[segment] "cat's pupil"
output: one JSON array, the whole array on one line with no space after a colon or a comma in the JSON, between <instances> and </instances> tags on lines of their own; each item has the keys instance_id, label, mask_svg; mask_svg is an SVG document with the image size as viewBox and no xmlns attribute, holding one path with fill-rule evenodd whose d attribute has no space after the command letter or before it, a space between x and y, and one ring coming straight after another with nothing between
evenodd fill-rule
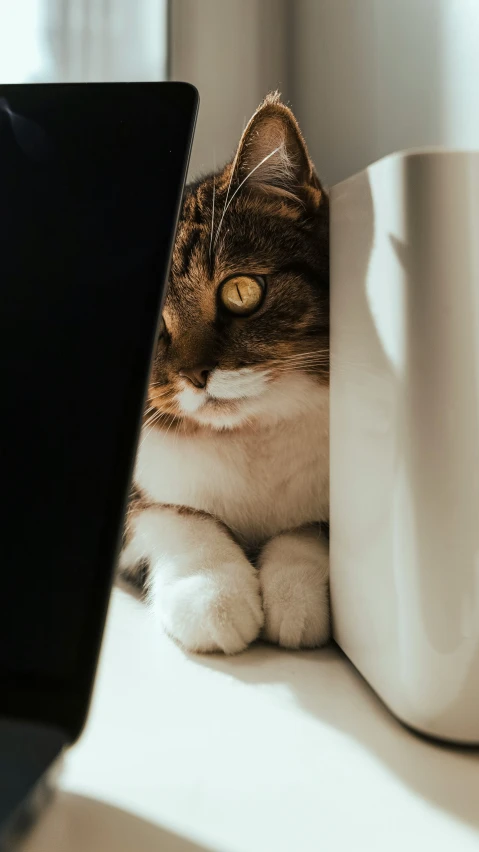
<instances>
[{"instance_id":1,"label":"cat's pupil","mask_svg":"<svg viewBox=\"0 0 479 852\"><path fill-rule=\"evenodd\" d=\"M260 306L263 300L264 292L264 281L261 276L235 275L225 280L221 286L220 291L220 298L224 307L231 312L238 315L248 315L257 310Z\"/></svg>"}]
</instances>

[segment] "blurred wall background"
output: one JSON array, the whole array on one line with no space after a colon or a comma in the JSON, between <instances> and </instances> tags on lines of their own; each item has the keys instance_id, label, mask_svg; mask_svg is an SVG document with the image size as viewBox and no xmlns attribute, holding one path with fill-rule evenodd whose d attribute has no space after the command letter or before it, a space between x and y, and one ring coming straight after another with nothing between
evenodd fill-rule
<instances>
[{"instance_id":1,"label":"blurred wall background","mask_svg":"<svg viewBox=\"0 0 479 852\"><path fill-rule=\"evenodd\" d=\"M318 169L328 183L337 182L388 153L417 146L443 146L479 149L479 0L293 0L295 11L291 95Z\"/></svg>"},{"instance_id":2,"label":"blurred wall background","mask_svg":"<svg viewBox=\"0 0 479 852\"><path fill-rule=\"evenodd\" d=\"M479 0L172 0L171 71L175 78L187 78L199 86L202 102L191 171L214 168L214 151L218 162L225 160L233 150L244 122L268 90L278 87L290 101L301 124L318 171L327 184L335 183L390 152L418 146L444 146L479 149Z\"/></svg>"},{"instance_id":3,"label":"blurred wall background","mask_svg":"<svg viewBox=\"0 0 479 852\"><path fill-rule=\"evenodd\" d=\"M192 174L208 171L224 163L234 152L246 123L267 92L277 87L288 97L291 73L290 64L292 60L290 22L292 5L290 0L172 0L170 7L170 73L172 78L189 80L199 88L201 102L190 168Z\"/></svg>"},{"instance_id":4,"label":"blurred wall background","mask_svg":"<svg viewBox=\"0 0 479 852\"><path fill-rule=\"evenodd\" d=\"M405 148L435 145L463 148L479 148L479 0L0 0L0 82L89 81L186 79L196 84L201 92L201 107L189 174L209 171L232 155L247 119L268 91L279 87L297 114L319 172L328 185L342 179L389 152Z\"/></svg>"}]
</instances>

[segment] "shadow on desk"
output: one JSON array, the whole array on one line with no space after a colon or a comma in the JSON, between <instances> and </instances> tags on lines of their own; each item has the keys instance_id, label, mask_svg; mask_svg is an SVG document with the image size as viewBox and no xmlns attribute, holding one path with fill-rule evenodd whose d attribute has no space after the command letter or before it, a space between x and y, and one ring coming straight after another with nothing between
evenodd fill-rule
<instances>
[{"instance_id":1,"label":"shadow on desk","mask_svg":"<svg viewBox=\"0 0 479 852\"><path fill-rule=\"evenodd\" d=\"M156 852L160 849L164 852L208 852L206 848L129 813L99 801L69 793L59 792L22 847L23 852Z\"/></svg>"},{"instance_id":2,"label":"shadow on desk","mask_svg":"<svg viewBox=\"0 0 479 852\"><path fill-rule=\"evenodd\" d=\"M456 748L433 743L404 728L390 713L336 645L317 651L287 652L271 646L258 644L237 657L211 656L191 657L199 664L252 684L280 683L288 687L303 711L354 739L389 768L409 788L434 805L479 830L479 750Z\"/></svg>"}]
</instances>

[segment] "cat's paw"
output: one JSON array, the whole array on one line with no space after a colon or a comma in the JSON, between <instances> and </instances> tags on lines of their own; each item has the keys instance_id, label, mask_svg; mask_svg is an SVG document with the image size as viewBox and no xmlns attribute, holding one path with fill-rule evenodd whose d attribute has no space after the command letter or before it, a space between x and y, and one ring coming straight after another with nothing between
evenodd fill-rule
<instances>
[{"instance_id":1,"label":"cat's paw","mask_svg":"<svg viewBox=\"0 0 479 852\"><path fill-rule=\"evenodd\" d=\"M291 649L320 647L330 639L329 589L328 585L329 565L329 554L325 542L316 535L299 532L281 535L269 542L263 550L260 559L260 581L265 619L262 637L268 641Z\"/></svg>"},{"instance_id":2,"label":"cat's paw","mask_svg":"<svg viewBox=\"0 0 479 852\"><path fill-rule=\"evenodd\" d=\"M203 571L176 579L162 590L158 614L167 633L190 652L223 652L227 654L235 654L242 651L257 638L264 621L257 575L252 566L240 564L222 565L220 570Z\"/></svg>"}]
</instances>

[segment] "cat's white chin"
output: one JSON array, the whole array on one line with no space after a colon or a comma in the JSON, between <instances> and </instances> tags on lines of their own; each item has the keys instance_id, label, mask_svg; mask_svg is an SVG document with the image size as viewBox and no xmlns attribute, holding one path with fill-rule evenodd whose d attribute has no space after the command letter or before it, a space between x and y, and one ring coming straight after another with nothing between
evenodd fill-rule
<instances>
[{"instance_id":1,"label":"cat's white chin","mask_svg":"<svg viewBox=\"0 0 479 852\"><path fill-rule=\"evenodd\" d=\"M251 396L244 394L237 398L233 398L234 382L230 387L230 396L226 399L226 391L221 398L212 395L210 391L185 388L177 395L177 402L184 415L198 424L220 431L236 429L246 425L272 425L321 408L328 402L328 394L312 375L296 372L263 382L261 393L257 384Z\"/></svg>"},{"instance_id":2,"label":"cat's white chin","mask_svg":"<svg viewBox=\"0 0 479 852\"><path fill-rule=\"evenodd\" d=\"M265 370L249 368L241 368L236 370L215 369L209 377L207 388L194 388L188 382L183 383L177 395L177 404L184 415L193 419L198 423L218 429L228 429L236 427L249 418L246 409L250 408L251 401L258 400L265 392L268 387L269 371Z\"/></svg>"},{"instance_id":3,"label":"cat's white chin","mask_svg":"<svg viewBox=\"0 0 479 852\"><path fill-rule=\"evenodd\" d=\"M189 416L198 424L208 426L217 430L225 430L237 428L248 421L248 417L242 410L245 404L241 401L231 401L217 400L209 398L197 412Z\"/></svg>"}]
</instances>

